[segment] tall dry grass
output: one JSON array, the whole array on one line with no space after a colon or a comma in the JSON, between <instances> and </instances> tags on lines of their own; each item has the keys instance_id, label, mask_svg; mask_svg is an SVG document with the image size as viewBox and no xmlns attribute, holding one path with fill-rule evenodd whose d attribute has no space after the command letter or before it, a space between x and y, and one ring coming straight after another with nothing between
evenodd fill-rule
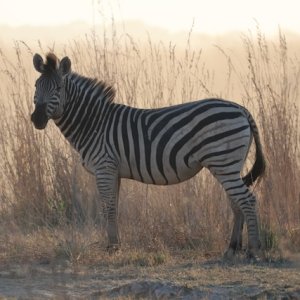
<instances>
[{"instance_id":1,"label":"tall dry grass","mask_svg":"<svg viewBox=\"0 0 300 300\"><path fill-rule=\"evenodd\" d=\"M244 104L253 114L258 123L267 160L267 172L260 184L253 186L257 195L262 237L265 247L300 251L300 197L299 180L300 176L299 125L299 82L300 70L298 58L290 53L284 34L280 32L276 41L268 41L258 29L254 36L250 33L241 38L245 51L237 57L226 52L220 45L219 53L228 71L223 75L227 88L221 95L215 93L214 70L206 65L202 50L191 46L192 32L188 34L184 51L172 43L154 42L149 35L142 43L125 33L119 34L112 25L112 30L106 30L100 35L94 31L81 40L73 41L54 49L59 56L68 55L72 61L73 69L82 74L108 81L117 88L117 102L139 107L160 107L212 96L222 96L230 99L233 92L239 95L238 99L232 99ZM49 124L45 131L39 132L34 129L30 121L30 113L33 108L33 93L36 75L31 64L33 52L44 53L53 49L39 45L28 45L24 42L15 42L14 58L10 59L4 51L0 52L0 75L1 79L0 94L1 125L0 130L0 209L1 218L0 237L0 256L3 260L52 259L62 256L74 261L88 259L105 247L105 233L103 229L98 196L93 178L81 166L77 155L68 145L53 124ZM169 187L157 187L126 180L122 180L120 200L120 228L124 248L140 251L161 251L165 253L181 249L193 249L203 254L210 253L220 254L228 244L232 223L232 213L224 191L207 171L202 171L198 176L187 182Z\"/></svg>"},{"instance_id":2,"label":"tall dry grass","mask_svg":"<svg viewBox=\"0 0 300 300\"><path fill-rule=\"evenodd\" d=\"M262 33L258 30L255 44L252 37L244 37L244 43L247 54L249 72L248 77L244 82L245 103L254 111L259 122L263 142L268 164L267 172L261 188L261 197L263 201L260 212L264 227L290 239L293 245L299 247L299 240L297 236L300 232L299 224L300 214L300 189L299 185L300 173L299 163L300 159L300 153L299 149L300 135L299 119L300 113L299 84L300 74L299 61L297 57L289 55L287 42L283 33L279 32L277 44L269 44ZM255 110L255 102L258 107Z\"/></svg>"}]
</instances>

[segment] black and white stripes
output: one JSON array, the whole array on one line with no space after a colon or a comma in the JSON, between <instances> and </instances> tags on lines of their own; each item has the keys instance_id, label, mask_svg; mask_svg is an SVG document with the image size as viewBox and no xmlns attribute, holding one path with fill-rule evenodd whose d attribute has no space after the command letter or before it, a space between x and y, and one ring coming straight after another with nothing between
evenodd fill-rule
<instances>
[{"instance_id":1,"label":"black and white stripes","mask_svg":"<svg viewBox=\"0 0 300 300\"><path fill-rule=\"evenodd\" d=\"M32 121L38 129L43 129L51 117L63 134L77 151L81 154L82 161L86 168L96 176L97 185L104 205L108 223L108 232L109 246L116 247L120 244L118 233L117 222L118 194L120 178L129 178L147 183L165 185L174 184L189 179L204 167L208 168L223 186L229 197L235 216L234 227L228 253L230 254L241 248L242 227L245 219L247 224L249 241L248 248L253 251L259 249L258 227L255 206L255 197L248 188L264 171L264 162L257 127L250 113L243 107L235 103L218 99L210 99L157 109L139 109L114 103L115 92L113 88L104 83L78 75L70 71L71 61L66 57L59 63L54 54L49 54L45 65L39 55L34 56L34 67L42 74L36 83L36 108L32 116ZM251 171L242 179L240 174L253 137L256 145L256 160Z\"/></svg>"}]
</instances>

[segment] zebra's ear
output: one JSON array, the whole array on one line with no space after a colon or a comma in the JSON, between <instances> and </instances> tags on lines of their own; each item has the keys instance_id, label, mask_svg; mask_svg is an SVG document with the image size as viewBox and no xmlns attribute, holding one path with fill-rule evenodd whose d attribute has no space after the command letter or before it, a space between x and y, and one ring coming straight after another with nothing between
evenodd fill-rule
<instances>
[{"instance_id":1,"label":"zebra's ear","mask_svg":"<svg viewBox=\"0 0 300 300\"><path fill-rule=\"evenodd\" d=\"M41 73L43 73L45 70L43 59L39 54L35 54L33 58L33 64L36 70L37 71Z\"/></svg>"},{"instance_id":2,"label":"zebra's ear","mask_svg":"<svg viewBox=\"0 0 300 300\"><path fill-rule=\"evenodd\" d=\"M63 77L64 76L67 75L71 70L71 61L68 57L64 57L61 61L59 67L59 71Z\"/></svg>"}]
</instances>

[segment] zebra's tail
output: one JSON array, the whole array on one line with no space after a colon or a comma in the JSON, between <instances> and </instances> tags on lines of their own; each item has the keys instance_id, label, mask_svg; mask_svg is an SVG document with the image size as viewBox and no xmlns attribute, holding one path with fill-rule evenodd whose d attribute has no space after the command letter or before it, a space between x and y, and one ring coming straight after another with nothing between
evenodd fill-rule
<instances>
[{"instance_id":1,"label":"zebra's tail","mask_svg":"<svg viewBox=\"0 0 300 300\"><path fill-rule=\"evenodd\" d=\"M259 176L263 175L264 171L265 171L266 165L264 157L262 150L262 146L260 140L258 129L256 124L253 118L250 113L246 110L245 110L247 118L249 122L251 129L252 133L254 137L256 148L256 158L254 163L249 173L242 178L244 182L247 186L251 186Z\"/></svg>"}]
</instances>

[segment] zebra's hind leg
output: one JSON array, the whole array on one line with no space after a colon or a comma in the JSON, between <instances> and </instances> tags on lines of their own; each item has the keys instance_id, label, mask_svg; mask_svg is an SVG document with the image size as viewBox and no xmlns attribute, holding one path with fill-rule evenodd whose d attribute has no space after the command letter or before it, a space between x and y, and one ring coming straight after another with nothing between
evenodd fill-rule
<instances>
[{"instance_id":1,"label":"zebra's hind leg","mask_svg":"<svg viewBox=\"0 0 300 300\"><path fill-rule=\"evenodd\" d=\"M232 172L227 170L227 172L220 174L213 172L214 175L223 186L232 204L233 211L235 215L234 221L234 225L230 244L228 252L232 252L234 254L236 249L238 249L239 245L239 239L242 234L242 222L244 218L247 224L248 240L248 246L247 253L250 258L255 258L258 254L261 244L259 238L258 223L256 209L256 198L243 181L239 174L236 170ZM240 210L244 216L242 218L240 215Z\"/></svg>"},{"instance_id":2,"label":"zebra's hind leg","mask_svg":"<svg viewBox=\"0 0 300 300\"><path fill-rule=\"evenodd\" d=\"M239 207L232 201L231 200L231 205L234 215L234 223L232 233L228 250L225 252L224 257L226 259L232 259L235 254L241 252L242 250L242 238L244 221L244 217L243 213Z\"/></svg>"}]
</instances>

